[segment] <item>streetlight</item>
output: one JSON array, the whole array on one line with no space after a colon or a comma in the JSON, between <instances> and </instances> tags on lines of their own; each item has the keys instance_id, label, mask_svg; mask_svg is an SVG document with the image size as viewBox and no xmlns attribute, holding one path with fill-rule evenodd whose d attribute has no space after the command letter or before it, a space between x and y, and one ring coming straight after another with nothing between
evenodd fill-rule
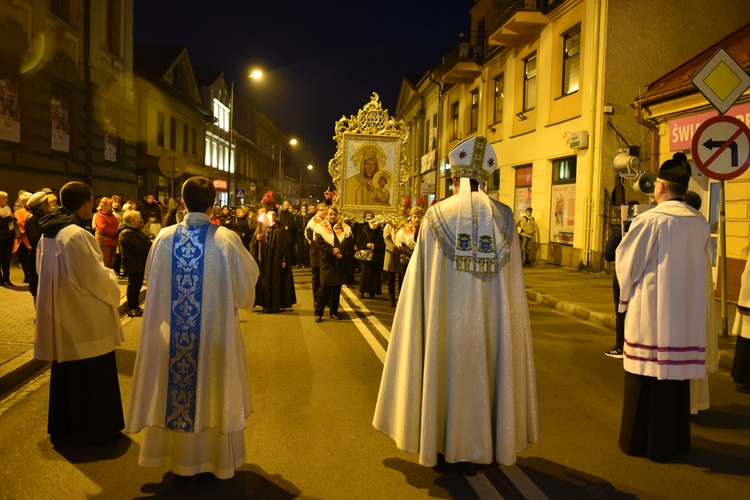
<instances>
[{"instance_id":1,"label":"streetlight","mask_svg":"<svg viewBox=\"0 0 750 500\"><path fill-rule=\"evenodd\" d=\"M258 69L254 69L249 74L238 77L231 81L230 86L230 98L229 121L229 162L227 170L227 187L228 191L227 196L227 204L229 204L230 195L231 193L233 197L236 193L236 182L237 176L234 171L234 155L232 150L233 144L233 126L234 104L234 85L237 81L249 78L257 80L262 77L262 71ZM232 174L234 173L234 185L232 187ZM234 199L236 205L236 195Z\"/></svg>"},{"instance_id":2,"label":"streetlight","mask_svg":"<svg viewBox=\"0 0 750 500\"><path fill-rule=\"evenodd\" d=\"M302 198L302 178L304 170L305 169L300 169L300 177L299 184L300 188L299 195L299 202L301 202ZM312 171L314 167L312 166L314 165L310 164L306 166L307 170Z\"/></svg>"},{"instance_id":3,"label":"streetlight","mask_svg":"<svg viewBox=\"0 0 750 500\"><path fill-rule=\"evenodd\" d=\"M278 148L278 158L279 180L279 192L282 197L284 197L284 177L282 165L282 145L280 144ZM288 143L288 144L292 146L297 146L298 142L296 138L291 138Z\"/></svg>"}]
</instances>

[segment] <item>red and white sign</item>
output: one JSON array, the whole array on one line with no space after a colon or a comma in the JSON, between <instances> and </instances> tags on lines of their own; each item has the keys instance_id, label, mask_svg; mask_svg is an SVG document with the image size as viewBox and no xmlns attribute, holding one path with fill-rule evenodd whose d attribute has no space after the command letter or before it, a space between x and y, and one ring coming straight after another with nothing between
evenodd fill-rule
<instances>
[{"instance_id":1,"label":"red and white sign","mask_svg":"<svg viewBox=\"0 0 750 500\"><path fill-rule=\"evenodd\" d=\"M681 151L690 149L693 138L700 125L708 119L718 115L718 111L710 111L681 118L674 119L669 121L670 151ZM735 117L750 127L750 102L731 107L725 115Z\"/></svg>"},{"instance_id":2,"label":"red and white sign","mask_svg":"<svg viewBox=\"0 0 750 500\"><path fill-rule=\"evenodd\" d=\"M707 176L714 179L727 180L740 176L750 165L750 129L741 121L730 116L717 116L709 119L700 126L693 137L691 150L693 159L699 169Z\"/></svg>"},{"instance_id":3,"label":"red and white sign","mask_svg":"<svg viewBox=\"0 0 750 500\"><path fill-rule=\"evenodd\" d=\"M216 189L225 190L227 189L227 181L222 179L213 179L213 184Z\"/></svg>"}]
</instances>

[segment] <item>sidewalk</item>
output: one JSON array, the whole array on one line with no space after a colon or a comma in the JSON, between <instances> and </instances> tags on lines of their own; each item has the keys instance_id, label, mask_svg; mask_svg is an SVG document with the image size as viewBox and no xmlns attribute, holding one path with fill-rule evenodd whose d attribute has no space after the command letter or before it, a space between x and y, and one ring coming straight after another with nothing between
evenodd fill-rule
<instances>
[{"instance_id":1,"label":"sidewalk","mask_svg":"<svg viewBox=\"0 0 750 500\"><path fill-rule=\"evenodd\" d=\"M540 263L524 269L528 300L548 306L599 324L612 331L612 342L614 345L614 308L611 275L587 273L544 263ZM27 285L23 284L23 274L13 262L10 279L17 285L12 288L0 287L0 301L3 313L0 317L0 396L45 366L45 362L33 360L34 318L34 309ZM719 336L720 368L730 372L734 354L735 337L721 338L721 304L717 300L717 332ZM120 315L127 313L125 295L127 282L120 280L121 292ZM730 333L736 309L732 303L728 308L729 328ZM145 287L141 292L142 298L145 294Z\"/></svg>"},{"instance_id":2,"label":"sidewalk","mask_svg":"<svg viewBox=\"0 0 750 500\"><path fill-rule=\"evenodd\" d=\"M596 323L612 330L612 344L614 345L615 316L611 275L603 273L590 273L548 264L543 262L530 267L523 268L528 300L548 306ZM721 302L716 300L716 328L720 358L719 365L721 370L731 371L736 341L735 337L724 338L721 334ZM730 335L736 312L736 304L727 304L728 331Z\"/></svg>"},{"instance_id":3,"label":"sidewalk","mask_svg":"<svg viewBox=\"0 0 750 500\"><path fill-rule=\"evenodd\" d=\"M15 287L0 287L0 355L0 398L13 387L21 383L48 364L33 358L33 351L35 312L32 296L29 292L28 285L23 283L23 273L14 257L11 263L11 279ZM120 294L119 314L123 315L127 313L126 292L127 280L119 280ZM145 296L145 286L141 291L141 301Z\"/></svg>"}]
</instances>

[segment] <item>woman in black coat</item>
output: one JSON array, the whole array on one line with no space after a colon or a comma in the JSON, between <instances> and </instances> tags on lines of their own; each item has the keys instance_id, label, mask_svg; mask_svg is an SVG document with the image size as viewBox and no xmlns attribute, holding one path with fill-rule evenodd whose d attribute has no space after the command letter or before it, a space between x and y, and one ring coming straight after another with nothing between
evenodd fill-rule
<instances>
[{"instance_id":1,"label":"woman in black coat","mask_svg":"<svg viewBox=\"0 0 750 500\"><path fill-rule=\"evenodd\" d=\"M357 244L357 249L369 249L373 251L373 258L369 261L360 261L360 290L359 297L364 298L365 294L369 294L369 298L373 299L381 293L382 279L382 274L386 247L382 228L379 223L373 222L374 214L369 212L364 215L366 223L358 235Z\"/></svg>"},{"instance_id":2,"label":"woman in black coat","mask_svg":"<svg viewBox=\"0 0 750 500\"><path fill-rule=\"evenodd\" d=\"M267 223L259 224L254 235L251 252L256 258L260 270L260 274L256 288L256 296L255 305L261 305L264 313L275 313L296 303L296 293L294 287L288 241L288 234L276 219L279 210L275 207L270 207L265 214Z\"/></svg>"},{"instance_id":3,"label":"woman in black coat","mask_svg":"<svg viewBox=\"0 0 750 500\"><path fill-rule=\"evenodd\" d=\"M122 272L128 276L127 296L128 312L129 317L143 316L143 311L139 305L139 298L144 279L146 263L151 246L151 240L141 230L143 223L140 213L135 210L128 210L123 215L123 222L118 228L118 242L122 259Z\"/></svg>"}]
</instances>

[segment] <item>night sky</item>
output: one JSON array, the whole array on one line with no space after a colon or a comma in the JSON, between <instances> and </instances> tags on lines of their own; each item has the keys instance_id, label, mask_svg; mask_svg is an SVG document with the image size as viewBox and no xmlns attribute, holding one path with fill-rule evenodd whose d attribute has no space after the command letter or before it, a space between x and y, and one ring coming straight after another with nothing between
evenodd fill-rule
<instances>
[{"instance_id":1,"label":"night sky","mask_svg":"<svg viewBox=\"0 0 750 500\"><path fill-rule=\"evenodd\" d=\"M290 152L287 162L291 176L306 164L314 164L315 175L305 174L305 184L331 182L326 167L335 153L334 124L343 116L355 115L369 100L373 91L378 93L384 108L393 116L404 75L422 77L429 68L440 65L442 55L459 42L461 34L469 35L471 0L383 0L379 1L215 0L211 2L194 0L135 0L134 27L136 45L185 45L195 70L201 66L224 73L227 84L255 66L264 70L263 81L241 80L235 83L235 97L252 97L261 112L272 118L288 136L298 138L299 144Z\"/></svg>"}]
</instances>

